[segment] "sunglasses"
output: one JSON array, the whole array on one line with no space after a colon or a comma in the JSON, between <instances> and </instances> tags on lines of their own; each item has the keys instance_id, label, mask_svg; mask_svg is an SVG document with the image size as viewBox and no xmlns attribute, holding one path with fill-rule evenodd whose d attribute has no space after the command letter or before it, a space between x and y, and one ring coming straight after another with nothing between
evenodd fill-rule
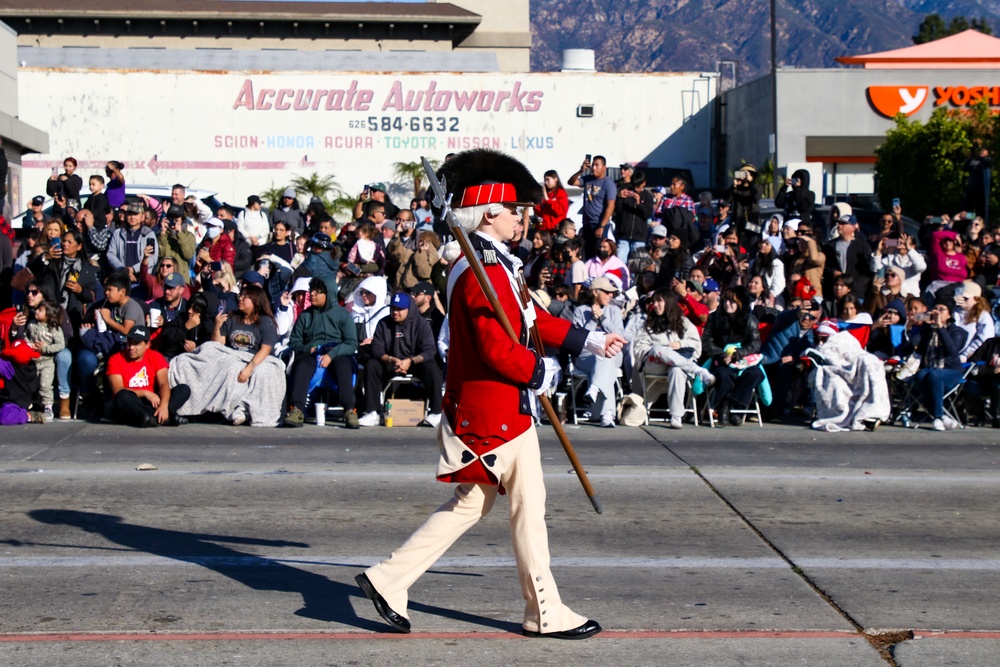
<instances>
[{"instance_id":1,"label":"sunglasses","mask_svg":"<svg viewBox=\"0 0 1000 667\"><path fill-rule=\"evenodd\" d=\"M41 291L37 289L31 289L26 291L26 294L31 295L37 295L41 294Z\"/></svg>"},{"instance_id":2,"label":"sunglasses","mask_svg":"<svg viewBox=\"0 0 1000 667\"><path fill-rule=\"evenodd\" d=\"M805 320L815 320L816 318L814 315L810 314L803 314L800 319Z\"/></svg>"}]
</instances>

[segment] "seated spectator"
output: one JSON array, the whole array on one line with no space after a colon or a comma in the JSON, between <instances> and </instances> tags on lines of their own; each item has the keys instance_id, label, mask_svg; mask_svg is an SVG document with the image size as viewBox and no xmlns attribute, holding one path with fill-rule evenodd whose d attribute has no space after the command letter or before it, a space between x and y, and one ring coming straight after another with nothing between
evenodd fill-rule
<instances>
[{"instance_id":1,"label":"seated spectator","mask_svg":"<svg viewBox=\"0 0 1000 667\"><path fill-rule=\"evenodd\" d=\"M329 286L332 278L335 283L340 267L330 235L321 232L315 234L308 240L305 258L292 276L296 279L300 277L320 278ZM335 301L339 289L331 296Z\"/></svg>"},{"instance_id":2,"label":"seated spectator","mask_svg":"<svg viewBox=\"0 0 1000 667\"><path fill-rule=\"evenodd\" d=\"M995 337L988 340L976 350L974 354L969 357L969 362L977 364L965 389L965 396L970 402L973 411L981 411L988 406L994 430L1000 427L1000 337Z\"/></svg>"},{"instance_id":3,"label":"seated spectator","mask_svg":"<svg viewBox=\"0 0 1000 667\"><path fill-rule=\"evenodd\" d=\"M575 302L571 300L569 290L567 286L563 284L559 284L552 287L552 300L548 307L548 312L555 317L572 321L574 311L576 306ZM442 332L444 327L442 325Z\"/></svg>"},{"instance_id":4,"label":"seated spectator","mask_svg":"<svg viewBox=\"0 0 1000 667\"><path fill-rule=\"evenodd\" d=\"M584 245L583 239L576 237L568 239L563 245L564 262L568 265L565 272L565 284L568 290L569 299L575 302L579 300L581 290L588 279L586 263L582 260L581 255Z\"/></svg>"},{"instance_id":5,"label":"seated spectator","mask_svg":"<svg viewBox=\"0 0 1000 667\"><path fill-rule=\"evenodd\" d=\"M812 229L803 224L798 224L794 233L790 233L790 224L796 221L786 221L783 231L786 242L786 249L782 261L785 266L787 279L786 284L793 285L800 279L806 279L815 293L815 298L822 302L824 294L823 277L828 259L821 250L817 241L813 234ZM798 280L792 277L799 276Z\"/></svg>"},{"instance_id":6,"label":"seated spectator","mask_svg":"<svg viewBox=\"0 0 1000 667\"><path fill-rule=\"evenodd\" d=\"M180 296L184 298L189 298L190 294L181 271L187 272L187 268L180 265L175 258L168 256L161 259L154 273L150 274L148 270L148 260L151 248L146 250L146 254L140 266L139 281L148 302L162 298L166 290L165 281L168 276L175 274L182 280Z\"/></svg>"},{"instance_id":7,"label":"seated spectator","mask_svg":"<svg viewBox=\"0 0 1000 667\"><path fill-rule=\"evenodd\" d=\"M927 263L923 256L917 251L915 239L905 234L900 234L898 238L882 238L871 258L871 269L874 276L884 269L887 282L889 281L889 270L896 268L900 269L897 273L903 282L898 291L903 297L920 294L920 282L923 272L927 270ZM890 284L891 288L895 286Z\"/></svg>"},{"instance_id":8,"label":"seated spectator","mask_svg":"<svg viewBox=\"0 0 1000 667\"><path fill-rule=\"evenodd\" d=\"M778 314L771 332L761 349L762 363L765 367L772 391L773 398L771 408L773 414L786 420L792 417L792 410L799 401L809 368L801 361L806 350L817 345L814 333L819 313L819 306L811 301L806 301L802 308L788 310Z\"/></svg>"},{"instance_id":9,"label":"seated spectator","mask_svg":"<svg viewBox=\"0 0 1000 667\"><path fill-rule=\"evenodd\" d=\"M290 369L288 393L288 410L284 422L286 426L302 427L305 417L303 410L306 406L313 378L321 368L333 373L336 380L339 403L343 407L345 427L352 429L360 428L355 410L355 389L354 385L355 357L358 347L356 327L349 313L330 296L331 291L336 292L336 285L331 285L332 279L312 278L309 285L311 304L297 319L291 333L288 346L295 352L295 359Z\"/></svg>"},{"instance_id":10,"label":"seated spectator","mask_svg":"<svg viewBox=\"0 0 1000 667\"><path fill-rule=\"evenodd\" d=\"M814 391L817 418L812 422L812 428L832 432L851 430L855 431L876 428L878 424L889 419L891 412L891 405L884 367L881 360L863 350L857 338L849 332L843 331L830 334L818 348L813 359L818 361L814 379ZM821 323L820 328L825 329L826 325Z\"/></svg>"},{"instance_id":11,"label":"seated spectator","mask_svg":"<svg viewBox=\"0 0 1000 667\"><path fill-rule=\"evenodd\" d=\"M78 230L70 230L63 234L61 245L50 246L47 252L32 261L30 268L41 288L65 310L75 331L82 322L86 309L94 302L100 287L96 268L87 261L83 246L83 237Z\"/></svg>"},{"instance_id":12,"label":"seated spectator","mask_svg":"<svg viewBox=\"0 0 1000 667\"><path fill-rule=\"evenodd\" d=\"M142 325L135 325L128 331L122 350L109 357L106 375L112 396L109 415L113 422L143 428L162 425L177 426L188 422L177 413L192 392L184 383L171 385L168 381L168 361L156 351L149 349L149 329Z\"/></svg>"},{"instance_id":13,"label":"seated spectator","mask_svg":"<svg viewBox=\"0 0 1000 667\"><path fill-rule=\"evenodd\" d=\"M218 218L212 217L205 223L206 233L196 253L197 260L194 269L196 274L201 274L211 270L212 263L227 263L232 267L236 259L236 250L229 235L223 233L224 223Z\"/></svg>"},{"instance_id":14,"label":"seated spectator","mask_svg":"<svg viewBox=\"0 0 1000 667\"><path fill-rule=\"evenodd\" d=\"M611 358L599 357L585 349L576 360L576 367L586 375L588 386L586 393L587 410L586 419L599 418L602 427L614 428L617 408L614 385L623 362L623 355L620 353ZM592 304L578 306L574 312L573 325L593 332L612 333L624 336L625 331L621 310L613 301L619 295L619 290L608 277L602 276L593 279L590 285ZM603 239L599 247L604 247L607 239ZM618 260L612 253L611 258Z\"/></svg>"},{"instance_id":15,"label":"seated spectator","mask_svg":"<svg viewBox=\"0 0 1000 667\"><path fill-rule=\"evenodd\" d=\"M172 385L184 384L190 386L193 395L178 411L186 417L208 413L219 414L236 426L248 422L255 426L278 426L285 392L285 370L281 362L270 354L278 339L276 328L270 305L263 290L253 285L244 288L239 295L237 311L217 315L212 340L198 347L193 351L176 357L171 365L169 377Z\"/></svg>"},{"instance_id":16,"label":"seated spectator","mask_svg":"<svg viewBox=\"0 0 1000 667\"><path fill-rule=\"evenodd\" d=\"M203 343L213 340L215 328L215 318L218 312L218 298L212 292L201 292L194 295L182 310L178 310L172 319L164 322L158 334L152 341L152 347L170 360L186 352L192 352Z\"/></svg>"},{"instance_id":17,"label":"seated spectator","mask_svg":"<svg viewBox=\"0 0 1000 667\"><path fill-rule=\"evenodd\" d=\"M144 210L140 203L131 203L126 205L126 225L117 229L112 232L107 252L107 258L113 271L127 271L132 284L138 283L138 277L141 270L141 263L145 257L154 266L158 261L158 243L154 231L143 224Z\"/></svg>"},{"instance_id":18,"label":"seated spectator","mask_svg":"<svg viewBox=\"0 0 1000 667\"><path fill-rule=\"evenodd\" d=\"M544 269L551 270L554 258L553 247L553 241L550 233L536 228L532 237L532 248L524 264L524 275L529 287L536 288L539 283L539 274Z\"/></svg>"},{"instance_id":19,"label":"seated spectator","mask_svg":"<svg viewBox=\"0 0 1000 667\"><path fill-rule=\"evenodd\" d=\"M22 340L40 355L34 359L39 383L38 393L45 422L51 422L54 418L54 382L56 374L56 356L66 349L66 336L62 325L64 316L61 308L53 302L45 300L36 283L32 283L28 290L28 308L14 317L10 331L11 341ZM60 398L68 414L69 410L69 386L64 387L60 386ZM59 418L70 418L67 414ZM68 379L68 368L65 377Z\"/></svg>"},{"instance_id":20,"label":"seated spectator","mask_svg":"<svg viewBox=\"0 0 1000 667\"><path fill-rule=\"evenodd\" d=\"M230 312L236 310L238 306L237 297L239 293L239 285L236 278L232 272L232 268L227 262L214 262L207 266L205 271L201 272L196 279L197 286L207 292L213 292L220 301L220 312Z\"/></svg>"},{"instance_id":21,"label":"seated spectator","mask_svg":"<svg viewBox=\"0 0 1000 667\"><path fill-rule=\"evenodd\" d=\"M605 238L599 242L596 256L586 261L585 266L588 278L593 278L605 276L611 274L616 276L623 287L627 288L630 283L630 279L627 267L616 255L617 245L613 240Z\"/></svg>"},{"instance_id":22,"label":"seated spectator","mask_svg":"<svg viewBox=\"0 0 1000 667\"><path fill-rule=\"evenodd\" d=\"M678 306L684 315L696 328L700 336L703 331L709 315L709 309L705 302L704 274L699 270L694 275L701 277L702 282L693 277L685 281L677 279L672 280L671 285Z\"/></svg>"},{"instance_id":23,"label":"seated spectator","mask_svg":"<svg viewBox=\"0 0 1000 667\"><path fill-rule=\"evenodd\" d=\"M423 281L413 286L409 291L416 308L418 314L426 320L431 327L434 340L438 339L442 327L445 314L433 286L429 282ZM438 363L442 366L442 360L437 358Z\"/></svg>"},{"instance_id":24,"label":"seated spectator","mask_svg":"<svg viewBox=\"0 0 1000 667\"><path fill-rule=\"evenodd\" d=\"M754 275L749 279L746 290L750 297L749 308L759 322L764 322L769 323L773 322L778 310L775 306L774 298L765 283L765 279L759 275Z\"/></svg>"},{"instance_id":25,"label":"seated spectator","mask_svg":"<svg viewBox=\"0 0 1000 667\"><path fill-rule=\"evenodd\" d=\"M295 234L288 222L280 221L275 223L270 242L259 248L259 259L267 259L275 262L279 260L291 269L295 253Z\"/></svg>"},{"instance_id":26,"label":"seated spectator","mask_svg":"<svg viewBox=\"0 0 1000 667\"><path fill-rule=\"evenodd\" d=\"M359 350L359 363L364 364L370 359L371 347L376 327L383 318L389 315L390 308L387 302L388 292L388 286L386 278L382 276L368 276L359 286L352 296L351 315L356 327Z\"/></svg>"},{"instance_id":27,"label":"seated spectator","mask_svg":"<svg viewBox=\"0 0 1000 667\"><path fill-rule=\"evenodd\" d=\"M863 310L874 317L880 314L888 303L895 300L904 300L908 295L903 292L905 288L905 270L898 266L889 266L885 271L884 278L875 277L871 282L863 304Z\"/></svg>"},{"instance_id":28,"label":"seated spectator","mask_svg":"<svg viewBox=\"0 0 1000 667\"><path fill-rule=\"evenodd\" d=\"M922 325L925 330L921 333L916 353L920 360L920 368L914 378L921 395L921 403L933 419L932 428L937 431L958 428L959 424L953 418L943 416L943 395L960 382L963 375L960 354L966 343L969 334L952 320L951 311L947 304L937 303L929 313L929 323Z\"/></svg>"},{"instance_id":29,"label":"seated spectator","mask_svg":"<svg viewBox=\"0 0 1000 667\"><path fill-rule=\"evenodd\" d=\"M847 296L853 294L853 279L847 275L841 275L835 278L831 287L827 292L827 297L823 302L821 319L846 319L842 317L842 310ZM858 304L857 298L852 303Z\"/></svg>"},{"instance_id":30,"label":"seated spectator","mask_svg":"<svg viewBox=\"0 0 1000 667\"><path fill-rule=\"evenodd\" d=\"M712 407L718 410L720 425L740 426L743 422L742 415L731 414L732 409L747 409L754 391L764 378L763 372L757 363L746 363L747 356L753 362L759 362L760 340L758 322L749 310L749 296L743 288L734 288L725 291L721 297L721 307L709 316L702 338L703 356L711 361L710 370L716 378L715 390L712 396Z\"/></svg>"},{"instance_id":31,"label":"seated spectator","mask_svg":"<svg viewBox=\"0 0 1000 667\"><path fill-rule=\"evenodd\" d=\"M701 357L701 338L697 329L684 315L671 292L659 290L652 297L648 313L632 344L637 368L649 376L667 376L668 382L665 390L659 382L649 389L646 397L647 403L652 404L665 392L668 397L670 413L670 428L682 429L685 393L688 379L700 376L707 386L711 386L715 380L714 376L695 362Z\"/></svg>"},{"instance_id":32,"label":"seated spectator","mask_svg":"<svg viewBox=\"0 0 1000 667\"><path fill-rule=\"evenodd\" d=\"M749 271L750 276L760 276L767 291L774 299L774 306L780 310L784 307L784 294L786 287L785 267L778 257L778 251L772 244L773 237L765 236L759 241L757 256L750 262Z\"/></svg>"},{"instance_id":33,"label":"seated spectator","mask_svg":"<svg viewBox=\"0 0 1000 667\"><path fill-rule=\"evenodd\" d=\"M180 273L170 272L163 280L161 290L163 295L150 302L150 327L154 329L160 328L171 322L187 309L189 300L185 297L186 285Z\"/></svg>"},{"instance_id":34,"label":"seated spectator","mask_svg":"<svg viewBox=\"0 0 1000 667\"><path fill-rule=\"evenodd\" d=\"M359 421L362 426L377 426L380 420L379 411L379 400L388 377L411 375L423 384L430 405L424 423L436 428L441 420L443 376L440 369L434 361L437 345L427 321L417 313L415 305L408 294L399 291L393 296L389 318L383 318L377 325L371 347L371 360L366 364L364 374L364 414Z\"/></svg>"},{"instance_id":35,"label":"seated spectator","mask_svg":"<svg viewBox=\"0 0 1000 667\"><path fill-rule=\"evenodd\" d=\"M955 292L954 300L956 304L954 311L955 323L967 332L967 342L960 353L960 359L963 363L973 356L981 345L995 336L996 332L990 304L982 295L982 288L975 281L967 280Z\"/></svg>"},{"instance_id":36,"label":"seated spectator","mask_svg":"<svg viewBox=\"0 0 1000 667\"><path fill-rule=\"evenodd\" d=\"M894 299L885 306L874 321L867 349L871 353L883 360L894 358L901 358L907 351L907 344L903 319L906 311L904 301L900 299Z\"/></svg>"}]
</instances>

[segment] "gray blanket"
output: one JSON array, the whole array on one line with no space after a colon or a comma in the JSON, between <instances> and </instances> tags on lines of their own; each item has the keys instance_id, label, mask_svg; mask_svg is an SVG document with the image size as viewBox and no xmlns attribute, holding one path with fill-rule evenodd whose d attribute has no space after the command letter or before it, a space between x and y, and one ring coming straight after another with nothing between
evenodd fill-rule
<instances>
[{"instance_id":1,"label":"gray blanket","mask_svg":"<svg viewBox=\"0 0 1000 667\"><path fill-rule=\"evenodd\" d=\"M170 362L169 379L170 385L187 384L191 390L191 397L177 412L183 416L194 416L206 413L218 413L231 421L242 409L253 426L276 427L282 418L281 410L286 388L284 365L276 357L267 357L255 370L248 382L240 383L236 377L253 357L251 353L238 351L214 342L206 342L192 352L179 355Z\"/></svg>"}]
</instances>

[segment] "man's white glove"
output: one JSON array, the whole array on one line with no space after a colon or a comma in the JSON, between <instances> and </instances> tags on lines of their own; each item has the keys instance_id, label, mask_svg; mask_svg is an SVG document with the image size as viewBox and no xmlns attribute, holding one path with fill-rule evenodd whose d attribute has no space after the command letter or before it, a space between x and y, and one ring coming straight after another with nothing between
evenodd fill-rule
<instances>
[{"instance_id":1,"label":"man's white glove","mask_svg":"<svg viewBox=\"0 0 1000 667\"><path fill-rule=\"evenodd\" d=\"M557 361L550 357L543 357L542 359L545 369L542 384L538 389L533 390L536 395L542 395L549 389L556 386L560 378L561 373L561 369Z\"/></svg>"}]
</instances>

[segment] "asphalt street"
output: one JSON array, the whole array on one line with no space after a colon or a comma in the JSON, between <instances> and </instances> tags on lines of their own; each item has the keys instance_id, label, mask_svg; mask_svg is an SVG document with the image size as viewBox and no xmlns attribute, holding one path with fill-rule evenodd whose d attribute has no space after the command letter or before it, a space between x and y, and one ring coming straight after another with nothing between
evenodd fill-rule
<instances>
[{"instance_id":1,"label":"asphalt street","mask_svg":"<svg viewBox=\"0 0 1000 667\"><path fill-rule=\"evenodd\" d=\"M142 431L105 424L71 422L0 429L0 665L440 665L489 661L523 665L803 665L996 666L1000 643L1000 431L977 429L942 433L885 426L874 433L827 434L789 426L669 430L659 422L645 428L568 427L568 432L602 502L604 514L595 514L551 429L540 428L553 567L563 601L606 628L597 638L577 643L520 636L522 605L508 534L506 501L467 533L410 591L413 635L392 635L352 580L361 569L389 555L452 491L434 479L437 446L430 428L378 428L350 431L334 426L281 429L198 425Z\"/></svg>"}]
</instances>

